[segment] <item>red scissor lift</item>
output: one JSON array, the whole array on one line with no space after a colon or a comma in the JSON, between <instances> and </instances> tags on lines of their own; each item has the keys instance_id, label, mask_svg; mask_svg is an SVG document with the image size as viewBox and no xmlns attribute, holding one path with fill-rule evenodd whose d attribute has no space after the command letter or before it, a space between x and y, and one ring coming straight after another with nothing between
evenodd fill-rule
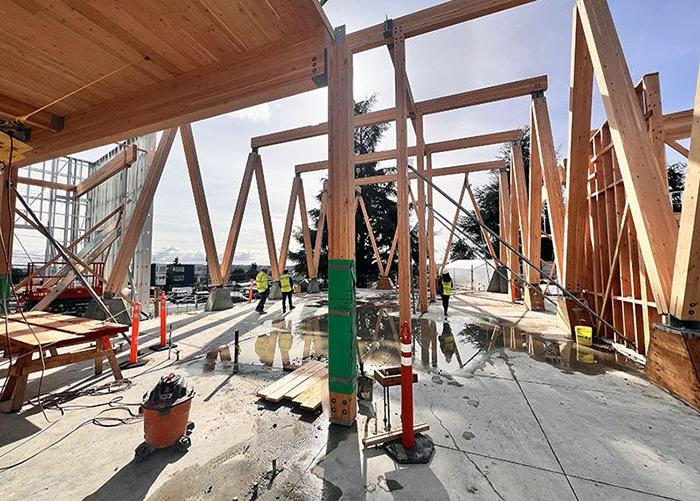
<instances>
[{"instance_id":1,"label":"red scissor lift","mask_svg":"<svg viewBox=\"0 0 700 501\"><path fill-rule=\"evenodd\" d=\"M56 273L65 267L65 263L55 263L39 273L36 272L43 267L44 263L31 262L27 264L27 275L32 277L19 294L19 308L23 310L29 310L46 296L54 285L65 275ZM49 308L49 311L60 312L70 312L83 309L92 298L87 287L76 277L62 292ZM103 277L104 271L104 262L95 262L90 266L97 274L85 269L82 274L98 295L102 295L102 283L96 274Z\"/></svg>"}]
</instances>

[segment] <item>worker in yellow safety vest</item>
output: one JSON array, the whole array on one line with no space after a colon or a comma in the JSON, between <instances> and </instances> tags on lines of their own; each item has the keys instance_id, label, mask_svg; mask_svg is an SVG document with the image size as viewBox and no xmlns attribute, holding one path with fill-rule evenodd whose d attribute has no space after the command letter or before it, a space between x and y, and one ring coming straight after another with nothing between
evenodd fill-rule
<instances>
[{"instance_id":1,"label":"worker in yellow safety vest","mask_svg":"<svg viewBox=\"0 0 700 501\"><path fill-rule=\"evenodd\" d=\"M286 313L286 305L287 299L289 303L289 307L290 311L294 309L292 302L293 285L293 281L289 274L286 268L280 276L279 280L280 288L282 295L282 301L283 313Z\"/></svg>"},{"instance_id":2,"label":"worker in yellow safety vest","mask_svg":"<svg viewBox=\"0 0 700 501\"><path fill-rule=\"evenodd\" d=\"M259 294L260 299L255 311L257 311L261 315L266 313L264 310L264 306L269 294L269 279L266 269L261 269L258 273L255 280L257 290Z\"/></svg>"},{"instance_id":3,"label":"worker in yellow safety vest","mask_svg":"<svg viewBox=\"0 0 700 501\"><path fill-rule=\"evenodd\" d=\"M438 282L438 294L440 294L444 311L444 317L447 318L448 316L448 309L450 296L452 295L453 284L451 276L448 272L443 272Z\"/></svg>"}]
</instances>

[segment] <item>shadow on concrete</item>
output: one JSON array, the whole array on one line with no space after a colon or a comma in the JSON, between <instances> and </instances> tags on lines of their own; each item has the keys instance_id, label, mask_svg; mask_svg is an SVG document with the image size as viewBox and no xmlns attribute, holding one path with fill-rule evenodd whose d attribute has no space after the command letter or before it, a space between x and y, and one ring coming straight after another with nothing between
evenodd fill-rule
<instances>
[{"instance_id":1,"label":"shadow on concrete","mask_svg":"<svg viewBox=\"0 0 700 501\"><path fill-rule=\"evenodd\" d=\"M42 431L41 429L26 419L24 415L11 414L3 415L2 426L0 426L0 448L31 436Z\"/></svg>"},{"instance_id":2,"label":"shadow on concrete","mask_svg":"<svg viewBox=\"0 0 700 501\"><path fill-rule=\"evenodd\" d=\"M145 499L150 488L167 465L176 462L184 455L171 449L155 450L151 455L140 462L133 460L122 468L95 492L85 497L84 501L140 500Z\"/></svg>"},{"instance_id":3,"label":"shadow on concrete","mask_svg":"<svg viewBox=\"0 0 700 501\"><path fill-rule=\"evenodd\" d=\"M325 458L322 460L323 468L323 486L320 499L327 501L333 501L344 497L348 499L359 500L366 500L365 479L365 473L362 467L361 453L359 446L357 425L356 423L349 427L331 424L329 425Z\"/></svg>"}]
</instances>

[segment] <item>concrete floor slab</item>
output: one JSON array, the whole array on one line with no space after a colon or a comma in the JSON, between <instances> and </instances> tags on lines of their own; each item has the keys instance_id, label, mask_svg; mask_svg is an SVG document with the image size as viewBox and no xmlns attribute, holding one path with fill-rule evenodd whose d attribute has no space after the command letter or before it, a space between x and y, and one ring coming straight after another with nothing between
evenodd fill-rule
<instances>
[{"instance_id":1,"label":"concrete floor slab","mask_svg":"<svg viewBox=\"0 0 700 501\"><path fill-rule=\"evenodd\" d=\"M589 368L590 358L573 352L550 313L527 313L522 305L511 306L504 295L456 295L446 329L437 304L417 324L414 367L420 378L414 392L416 421L427 421L437 450L429 465L398 466L378 449L362 450L361 438L382 429L381 390L375 386L374 406L364 408L355 428L330 427L323 413L303 414L288 404L273 405L258 401L255 392L283 376L282 366L309 356L322 356L328 341L322 317L327 311L324 295L314 295L294 301L298 307L283 317L280 302L270 301L267 315L260 317L250 304L236 304L232 310L169 317L178 352L147 353L147 366L124 373L133 385L114 393L59 395L63 412L45 398L46 420L36 402L40 377L32 376L27 395L33 400L17 415L0 415L0 478L4 499L217 499L250 499L257 481L259 499L573 499L571 486L579 499L692 499L700 487L699 414L652 385L633 369L618 367L603 359ZM143 438L142 422L105 428L116 421L93 421L95 416L129 418L123 404L136 403L164 375L172 371L186 375L197 392L190 416L196 424L188 454L160 451L141 463L133 463L133 451ZM43 393L94 387L111 381L109 374L94 378L90 362L48 371L41 382ZM397 336L386 319L380 336L360 343L368 354L368 367L398 363ZM235 329L241 330L241 371L234 375L231 361L207 360L206 354L232 342ZM492 340L493 319L535 333ZM390 294L360 291L360 299L386 306L388 315L394 316L395 297ZM142 322L142 346L157 342L158 319ZM392 423L400 424L399 389L391 389ZM273 458L281 469L275 476L270 473ZM6 372L6 363L0 363L0 379Z\"/></svg>"}]
</instances>

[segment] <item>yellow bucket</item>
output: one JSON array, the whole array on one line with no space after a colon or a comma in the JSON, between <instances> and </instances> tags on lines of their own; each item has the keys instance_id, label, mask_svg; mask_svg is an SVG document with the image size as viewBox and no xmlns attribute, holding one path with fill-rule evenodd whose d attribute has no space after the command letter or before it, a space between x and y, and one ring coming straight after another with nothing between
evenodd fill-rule
<instances>
[{"instance_id":1,"label":"yellow bucket","mask_svg":"<svg viewBox=\"0 0 700 501\"><path fill-rule=\"evenodd\" d=\"M575 327L576 340L577 344L584 346L592 346L593 336L593 329L589 326L585 326L579 325Z\"/></svg>"}]
</instances>

